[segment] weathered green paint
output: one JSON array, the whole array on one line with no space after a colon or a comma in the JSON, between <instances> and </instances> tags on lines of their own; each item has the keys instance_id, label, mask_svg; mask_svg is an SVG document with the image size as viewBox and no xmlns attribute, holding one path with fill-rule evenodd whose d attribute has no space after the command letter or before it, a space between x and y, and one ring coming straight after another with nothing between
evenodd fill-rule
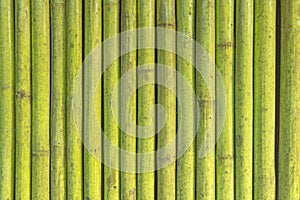
<instances>
[{"instance_id":1,"label":"weathered green paint","mask_svg":"<svg viewBox=\"0 0 300 200\"><path fill-rule=\"evenodd\" d=\"M235 61L235 197L238 199L252 199L252 179L253 171L252 167L253 161L253 91L253 4L254 0L236 0L236 33L235 40L236 38Z\"/></svg>"},{"instance_id":2,"label":"weathered green paint","mask_svg":"<svg viewBox=\"0 0 300 200\"><path fill-rule=\"evenodd\" d=\"M177 142L177 153L184 151L183 147L194 139L194 133L195 129L194 120L194 99L193 92L184 87L183 80L179 79L177 82L177 96L182 96L180 104L177 104L178 115L177 116L177 131L180 127L184 134L179 136ZM177 161L177 172L176 187L177 199L195 199L195 149L194 142L192 144ZM194 14L195 4L194 0L176 0L177 31L191 38L194 38ZM195 77L193 64L178 56L177 59L177 70L183 77L185 82L189 83L191 88L194 88L195 81ZM188 43L177 41L177 50L184 52L190 60L194 60L194 52L193 48L194 44L192 42ZM185 119L181 119L184 115Z\"/></svg>"},{"instance_id":3,"label":"weathered green paint","mask_svg":"<svg viewBox=\"0 0 300 200\"><path fill-rule=\"evenodd\" d=\"M257 0L254 7L255 12L254 43L254 199L275 199L275 53L276 49L275 45L276 29L276 0Z\"/></svg>"},{"instance_id":4,"label":"weathered green paint","mask_svg":"<svg viewBox=\"0 0 300 200\"><path fill-rule=\"evenodd\" d=\"M50 199L50 122L50 14L49 1L45 0L31 0L31 10L32 22L31 26L32 36L32 58L31 56L32 64L32 146L31 153L32 159L31 176L32 182L31 189L32 193L31 198L36 199Z\"/></svg>"},{"instance_id":5,"label":"weathered green paint","mask_svg":"<svg viewBox=\"0 0 300 200\"><path fill-rule=\"evenodd\" d=\"M121 76L127 74L131 78L125 82L128 84L121 84L120 91L120 99L119 103L120 107L120 122L121 124L123 119L125 121L124 125L125 130L121 130L120 143L122 149L131 152L136 153L136 138L131 135L136 135L136 127L134 126L127 125L126 121L129 120L134 124L136 124L136 91L131 96L129 102L126 100L125 96L136 90L136 50L121 56L121 71L120 69ZM121 0L121 31L125 31L132 30L136 29L136 0ZM136 199L136 173L121 172L120 176L121 190L121 199ZM123 38L121 42L121 46L123 50L133 47L134 49L136 46L136 34L131 34ZM123 160L120 162L121 168L126 168L128 167L136 172L136 162L127 158L121 154L120 156ZM129 113L125 112L125 108L129 106Z\"/></svg>"},{"instance_id":6,"label":"weathered green paint","mask_svg":"<svg viewBox=\"0 0 300 200\"><path fill-rule=\"evenodd\" d=\"M121 61L117 60L112 63L104 73L104 86L103 90L104 94L104 133L109 139L112 144L119 147L119 133L118 122L118 113L115 113L116 120L112 114L112 109L111 105L112 99L112 93L113 89L117 86L118 81L120 72L120 62ZM104 40L114 35L119 33L120 9L120 0L104 0L103 5L103 36ZM119 178L120 174L118 170L111 168L108 166L104 166L104 175L103 179L104 183L104 200L115 200L120 199L120 182ZM103 52L104 56L104 63L106 58L116 54L116 52L119 52L119 45L115 43L115 45L108 48ZM115 155L112 149L105 149L104 160L113 159L112 162L119 163L119 155ZM118 103L118 99L115 99L116 103Z\"/></svg>"},{"instance_id":7,"label":"weathered green paint","mask_svg":"<svg viewBox=\"0 0 300 200\"><path fill-rule=\"evenodd\" d=\"M66 102L66 30L65 21L66 17L65 12L65 1L59 1L52 1L51 4L51 121L51 184L51 198L56 199L66 199L66 138L65 115L66 110L65 106Z\"/></svg>"},{"instance_id":8,"label":"weathered green paint","mask_svg":"<svg viewBox=\"0 0 300 200\"><path fill-rule=\"evenodd\" d=\"M220 73L225 88L226 100L226 110L225 121L222 132L217 142L216 149L216 199L234 199L234 154L234 116L234 0L223 0L221 1L216 1L216 64ZM217 123L217 128L222 125ZM218 99L218 94L216 91L216 96ZM219 114L217 110L215 114Z\"/></svg>"},{"instance_id":9,"label":"weathered green paint","mask_svg":"<svg viewBox=\"0 0 300 200\"><path fill-rule=\"evenodd\" d=\"M281 62L280 69L281 67L280 82L280 121L279 154L279 176L278 199L300 199L300 136L299 132L300 128L300 120L299 116L300 102L300 0L295 0L291 1L283 0L281 2Z\"/></svg>"},{"instance_id":10,"label":"weathered green paint","mask_svg":"<svg viewBox=\"0 0 300 200\"><path fill-rule=\"evenodd\" d=\"M5 1L0 1L0 70L0 199L14 199L14 164L15 145L14 118L14 84L14 62L14 2L11 0Z\"/></svg>"},{"instance_id":11,"label":"weathered green paint","mask_svg":"<svg viewBox=\"0 0 300 200\"><path fill-rule=\"evenodd\" d=\"M155 104L155 84L149 84L144 86L143 86L138 89L138 114L137 118L139 126L147 126L148 131L154 135L147 138L138 138L138 153L150 152L155 152L155 116L151 116L149 113ZM138 173L137 178L137 199L142 200L151 200L155 198L155 174L154 170L151 172ZM151 27L155 27L155 0L141 0L137 2L138 24L138 28ZM138 66L149 64L149 68L147 68L147 72L142 71L141 73L138 73L138 83L140 83L147 78L150 80L155 81L155 68L153 64L155 63L155 49L138 49ZM154 30L150 31L145 31L142 35L138 35L138 45L150 45L155 43L155 34ZM138 167L139 171L148 167L154 169L155 167L154 153L153 154L153 158L148 162L142 160L138 160ZM138 127L138 131L137 135L142 134L142 132Z\"/></svg>"},{"instance_id":12,"label":"weathered green paint","mask_svg":"<svg viewBox=\"0 0 300 200\"><path fill-rule=\"evenodd\" d=\"M16 146L15 183L15 199L19 200L20 199L29 200L31 195L31 124L31 35L30 28L31 24L30 5L30 0L21 0L15 2L15 73L15 110L16 114L15 118L16 138Z\"/></svg>"},{"instance_id":13,"label":"weathered green paint","mask_svg":"<svg viewBox=\"0 0 300 200\"><path fill-rule=\"evenodd\" d=\"M101 55L88 57L92 53L100 53L99 49L91 51L99 45L102 39L102 0L85 0L84 13L84 53L85 59L88 59L84 66L84 97L83 95L84 103L84 142L85 146L84 151L84 199L101 199L101 169L102 171L101 162L101 130L97 129L97 124L94 123L96 119L92 119L96 110L98 123L101 125L101 80L96 85L92 82L98 77L94 77L101 72Z\"/></svg>"},{"instance_id":14,"label":"weathered green paint","mask_svg":"<svg viewBox=\"0 0 300 200\"><path fill-rule=\"evenodd\" d=\"M210 98L216 94L210 94L208 90L207 85L201 75L201 74L196 73L196 83L195 90L196 94L200 101L198 101L200 110L199 111L200 114L199 119L199 128L197 129L196 144L196 190L196 199L215 199L215 147L203 158L199 158L198 155L202 145L204 145L204 141L210 141L206 140L211 133L208 132L208 130L215 130L215 127L211 127L211 121L213 116L214 108L214 99ZM206 50L212 60L215 60L215 0L202 0L200 1L196 1L196 41L200 44L202 48ZM211 81L211 85L215 85L215 76L211 76L210 81ZM215 66L211 66L212 68L212 73L215 74ZM201 52L196 52L196 57L201 56ZM201 67L201 63L201 62L196 65ZM208 61L203 60L206 64ZM207 67L204 63L202 66ZM203 54L204 58L207 56Z\"/></svg>"},{"instance_id":15,"label":"weathered green paint","mask_svg":"<svg viewBox=\"0 0 300 200\"><path fill-rule=\"evenodd\" d=\"M76 125L73 117L73 113L72 100L73 92L76 92L78 96L78 100L81 101L82 99L82 90L78 88L78 91L73 91L74 84L76 77L81 69L82 59L82 0L67 0L66 3L66 37L67 55L66 59L67 67L66 73L67 75L67 91L66 114L67 142L67 199L82 199L83 193L83 183L82 176L83 172L82 155L82 143L79 131L83 129L79 119ZM79 80L80 82L82 77L80 77Z\"/></svg>"},{"instance_id":16,"label":"weathered green paint","mask_svg":"<svg viewBox=\"0 0 300 200\"><path fill-rule=\"evenodd\" d=\"M161 86L157 86L157 99L158 103L164 108L166 117L166 122L163 128L158 134L157 148L160 149L171 141L176 137L176 96L171 92L176 90L176 73L161 73L156 74L158 80L167 85L171 88L165 88ZM156 197L159 199L167 199L171 200L175 199L176 195L176 164L175 162L157 171L157 192ZM170 29L176 31L175 8L175 0L157 0L156 10L157 14L156 19L157 27ZM170 68L176 69L176 54L164 51L165 50L157 50L157 62L162 65L165 65ZM171 47L176 51L176 34L172 35L168 35L168 37L160 38L157 39L161 44L162 47L167 46ZM172 158L176 157L176 149L175 151L167 152L167 157ZM157 162L161 162L166 155L163 156L157 155ZM162 121L161 116L157 115L157 122ZM177 147L172 147L175 149Z\"/></svg>"}]
</instances>

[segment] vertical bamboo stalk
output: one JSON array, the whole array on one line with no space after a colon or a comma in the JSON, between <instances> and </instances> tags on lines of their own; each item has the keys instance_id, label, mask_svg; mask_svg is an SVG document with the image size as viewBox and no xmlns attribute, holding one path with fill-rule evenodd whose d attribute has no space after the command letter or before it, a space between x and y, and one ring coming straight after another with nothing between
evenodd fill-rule
<instances>
[{"instance_id":1,"label":"vertical bamboo stalk","mask_svg":"<svg viewBox=\"0 0 300 200\"><path fill-rule=\"evenodd\" d=\"M66 44L65 13L65 1L57 0L59 1L52 1L51 4L51 121L51 190L51 198L56 199L66 199L66 150L65 152L66 144L65 111L66 111L65 105L66 101Z\"/></svg>"},{"instance_id":2,"label":"vertical bamboo stalk","mask_svg":"<svg viewBox=\"0 0 300 200\"><path fill-rule=\"evenodd\" d=\"M82 0L66 0L66 16L67 20L66 24L67 32L66 30L67 38L67 55L66 59L67 67L67 93L66 112L67 144L67 199L82 199L82 187L82 144L80 134L79 132L81 129L82 124L75 124L73 116L72 100L73 92L76 92L79 97L80 102L81 101L82 95L82 90L77 91L73 91L73 85L82 63Z\"/></svg>"},{"instance_id":3,"label":"vertical bamboo stalk","mask_svg":"<svg viewBox=\"0 0 300 200\"><path fill-rule=\"evenodd\" d=\"M216 193L217 199L234 199L234 161L233 157L234 145L233 141L234 135L234 126L233 128L234 120L234 0L224 0L222 1L216 1L216 63L224 84L226 96L226 117L223 130L217 142L216 151L216 171L217 169L216 178ZM217 127L220 126L217 122Z\"/></svg>"},{"instance_id":4,"label":"vertical bamboo stalk","mask_svg":"<svg viewBox=\"0 0 300 200\"><path fill-rule=\"evenodd\" d=\"M136 93L132 94L128 103L126 97L130 92L136 90L136 74L135 70L136 66L136 50L121 56L121 76L130 73L130 80L126 80L127 85L122 83L120 90L120 123L122 123L122 120L132 120L133 124L136 124ZM136 29L136 0L121 0L121 31L125 31L132 30ZM121 180L121 199L136 199L136 173L121 172L120 176ZM127 126L126 122L124 123L126 131L121 130L121 149L131 152L136 153L136 137L131 135L136 135L136 126ZM130 47L136 47L136 37L134 34L130 34L125 36L127 37L122 39L121 44L122 50L130 49ZM128 159L121 154L120 157L124 159L119 163L125 167L123 168L129 167L132 169L136 169L136 162ZM129 114L125 111L129 104Z\"/></svg>"},{"instance_id":5,"label":"vertical bamboo stalk","mask_svg":"<svg viewBox=\"0 0 300 200\"><path fill-rule=\"evenodd\" d=\"M235 70L235 189L236 187L235 195L237 199L252 199L252 171L253 129L253 0L236 0L236 29Z\"/></svg>"},{"instance_id":6,"label":"vertical bamboo stalk","mask_svg":"<svg viewBox=\"0 0 300 200\"><path fill-rule=\"evenodd\" d=\"M257 0L255 3L255 25L254 48L254 199L275 199L275 130L275 53L276 49L275 45L276 27L276 0Z\"/></svg>"},{"instance_id":7,"label":"vertical bamboo stalk","mask_svg":"<svg viewBox=\"0 0 300 200\"><path fill-rule=\"evenodd\" d=\"M155 49L138 49L138 66L149 64L149 71L145 72L138 73L138 83L140 83L147 78L153 81L153 84L143 86L138 89L138 125L143 127L147 125L149 133L153 133L153 136L148 138L138 138L138 153L153 152L155 151L155 117L151 118L149 114L150 109L154 107L155 101L155 69L154 65L155 61ZM155 199L155 171L151 172L147 172L139 173L137 179L137 198L140 200L150 200ZM141 0L137 2L138 10L137 8L138 16L138 28L144 28L151 27L154 29L155 23L155 0ZM152 31L143 31L141 35L138 35L138 45L153 45L155 41L155 33L153 29ZM153 155L153 160L146 162L142 160L138 160L138 167L139 171L148 167L154 169L155 167L154 152ZM143 134L142 130L138 129L138 135Z\"/></svg>"},{"instance_id":8,"label":"vertical bamboo stalk","mask_svg":"<svg viewBox=\"0 0 300 200\"><path fill-rule=\"evenodd\" d=\"M177 143L177 153L180 153L180 151L184 151L182 147L189 143L189 141L193 141L194 137L194 98L193 93L185 88L182 82L183 80L179 79L177 82L177 96L184 96L181 100L180 105L181 106L177 105L178 114L177 117L178 125L178 130L180 125L181 131L185 134L179 135ZM195 147L193 143L177 161L177 178L176 182L177 190L176 188L177 194L176 198L181 199L195 199ZM193 38L194 36L194 14L195 4L194 0L176 0L177 24L177 31L180 32L188 37ZM177 56L177 71L183 76L184 80L193 88L195 83L195 77L193 65L184 59ZM184 52L189 58L189 60L193 60L194 56L193 43L185 43L181 41L177 41L177 50ZM180 118L185 117L185 120Z\"/></svg>"},{"instance_id":9,"label":"vertical bamboo stalk","mask_svg":"<svg viewBox=\"0 0 300 200\"><path fill-rule=\"evenodd\" d=\"M172 73L164 73L164 68L157 73L157 79L169 86L171 88L164 88L161 86L157 86L158 92L158 103L164 108L166 115L166 122L163 128L158 134L157 148L159 149L163 147L171 141L176 137L176 98L172 91L176 91L176 74ZM157 199L175 199L176 193L176 164L175 162L157 171ZM176 31L175 8L175 0L158 0L156 5L157 19L157 27L164 28ZM166 66L176 70L176 55L173 53L167 52L163 50L158 50L157 54L158 56L158 63ZM157 38L161 44L162 47L167 46L173 47L174 51L176 48L176 36L175 34L172 36L164 37L164 35L160 36L165 38ZM170 159L176 156L176 151L172 152L167 152ZM166 158L161 158L160 155L157 155L157 162ZM158 122L162 120L158 114L157 119ZM157 71L159 70L157 67Z\"/></svg>"},{"instance_id":10,"label":"vertical bamboo stalk","mask_svg":"<svg viewBox=\"0 0 300 200\"><path fill-rule=\"evenodd\" d=\"M200 0L196 2L196 40L207 52L212 60L215 60L215 0ZM199 120L200 118L199 126L197 134L196 147L197 145L196 157L202 145L204 145L203 142L206 141L209 136L209 130L215 130L215 126L210 129L211 121L213 118L213 113L215 108L214 101L210 96L215 96L215 94L210 94L207 88L207 85L201 75L196 73L196 94L199 98L200 113ZM196 198L199 199L215 199L215 150L214 148L203 158L196 158L196 183L197 187ZM212 76L210 80L212 85L215 85L215 76ZM212 74L215 74L215 66L212 66ZM196 56L202 56L197 54L201 52L197 52ZM198 66L201 66L201 63L197 63Z\"/></svg>"},{"instance_id":11,"label":"vertical bamboo stalk","mask_svg":"<svg viewBox=\"0 0 300 200\"><path fill-rule=\"evenodd\" d=\"M104 132L107 136L112 144L119 147L119 130L117 122L119 120L113 118L111 104L112 99L112 92L118 81L120 72L119 65L119 60L114 61L104 73ZM111 37L119 32L119 24L120 18L119 14L120 8L120 4L119 0L104 0L103 5L103 30L104 40ZM109 200L115 200L120 199L120 190L119 171L108 166L104 166L104 199ZM120 45L116 44L104 50L104 63L107 58L119 52L119 46ZM113 153L112 149L105 149L104 156L104 160L109 160L113 158L115 159L111 162L119 163L119 155L112 155Z\"/></svg>"},{"instance_id":12,"label":"vertical bamboo stalk","mask_svg":"<svg viewBox=\"0 0 300 200\"><path fill-rule=\"evenodd\" d=\"M31 195L31 146L31 42L31 35L30 28L31 24L30 5L30 0L21 0L15 2L15 71L16 75L15 80L15 92L16 134L16 143L15 186L15 199L30 199Z\"/></svg>"},{"instance_id":13,"label":"vertical bamboo stalk","mask_svg":"<svg viewBox=\"0 0 300 200\"><path fill-rule=\"evenodd\" d=\"M300 133L299 135L300 125L299 111L300 107L300 58L300 0L291 1L283 0L281 2L281 72L280 79L281 77L280 100L280 121L279 166L279 194L278 199L300 199Z\"/></svg>"},{"instance_id":14,"label":"vertical bamboo stalk","mask_svg":"<svg viewBox=\"0 0 300 200\"><path fill-rule=\"evenodd\" d=\"M15 151L14 140L15 137L14 132L14 67L14 1L1 1L0 4L0 61L1 59L0 68L0 136L0 199L14 199L14 155Z\"/></svg>"},{"instance_id":15,"label":"vertical bamboo stalk","mask_svg":"<svg viewBox=\"0 0 300 200\"><path fill-rule=\"evenodd\" d=\"M102 0L85 0L84 13L84 55L88 60L84 67L84 97L83 95L84 103L84 142L85 146L84 151L84 199L101 199L101 159L101 130L97 129L97 124L94 124L95 119L92 119L95 109L97 113L97 119L100 125L101 123L101 108L99 109L101 105L101 81L97 84L93 84L93 82L96 78L95 76L101 72L101 59L97 56L92 55L88 57L90 53L100 53L99 48L94 51L91 51L99 45L102 40ZM96 95L94 99L93 93Z\"/></svg>"},{"instance_id":16,"label":"vertical bamboo stalk","mask_svg":"<svg viewBox=\"0 0 300 200\"><path fill-rule=\"evenodd\" d=\"M32 34L32 178L32 199L50 199L50 176L49 178L50 170L50 144L49 131L50 99L50 29L49 1L43 0L32 0L32 9L31 13L32 17L32 24L31 28Z\"/></svg>"}]
</instances>

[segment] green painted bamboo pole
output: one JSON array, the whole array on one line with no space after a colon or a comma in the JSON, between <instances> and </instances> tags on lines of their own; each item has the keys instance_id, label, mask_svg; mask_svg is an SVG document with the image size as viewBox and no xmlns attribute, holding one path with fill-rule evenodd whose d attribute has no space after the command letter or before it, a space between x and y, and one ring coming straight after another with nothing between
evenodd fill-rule
<instances>
[{"instance_id":1,"label":"green painted bamboo pole","mask_svg":"<svg viewBox=\"0 0 300 200\"><path fill-rule=\"evenodd\" d=\"M117 122L119 121L113 117L112 112L111 103L112 99L112 92L118 81L120 72L119 65L119 60L114 61L104 73L104 90L103 88L104 96L104 132L107 136L112 144L119 147L119 130ZM119 32L120 10L120 4L119 0L104 0L103 5L103 30L104 40L111 37ZM104 166L104 200L115 200L120 199L120 188L119 171L108 166ZM119 52L119 46L117 43L115 46L111 46L104 51L104 63L106 58L110 57L118 52ZM105 149L104 156L104 160L108 160L114 157L115 159L111 162L119 163L119 155L112 155L113 151L110 149Z\"/></svg>"},{"instance_id":2,"label":"green painted bamboo pole","mask_svg":"<svg viewBox=\"0 0 300 200\"><path fill-rule=\"evenodd\" d=\"M177 96L184 96L181 100L180 104L177 104L178 115L177 116L178 126L177 130L180 127L184 134L178 137L177 146L177 152L184 151L183 147L191 141L193 141L195 128L194 127L194 98L193 93L185 88L183 84L181 78L177 82ZM192 144L177 161L177 167L176 192L177 192L176 199L195 199L195 146L193 142ZM176 0L177 26L177 31L187 36L187 37L194 38L194 18L195 0ZM193 64L190 63L183 58L177 57L177 70L184 78L187 83L193 88L195 83L195 77ZM188 56L190 60L194 59L193 43L186 43L177 41L177 50L184 52ZM186 119L181 119L183 117Z\"/></svg>"},{"instance_id":3,"label":"green painted bamboo pole","mask_svg":"<svg viewBox=\"0 0 300 200\"><path fill-rule=\"evenodd\" d=\"M81 130L82 124L75 124L73 116L72 100L73 92L76 92L80 101L82 98L82 90L77 91L73 91L74 82L78 73L81 68L82 60L82 0L66 0L66 15L67 23L66 21L67 47L67 55L66 59L67 67L67 88L66 117L67 139L67 199L82 199L83 194L82 167L82 143L79 131Z\"/></svg>"},{"instance_id":4,"label":"green painted bamboo pole","mask_svg":"<svg viewBox=\"0 0 300 200\"><path fill-rule=\"evenodd\" d=\"M128 103L125 97L126 95L130 94L131 91L136 89L136 74L135 70L136 66L136 51L133 51L122 56L121 59L121 71L120 69L121 76L130 73L130 80L126 81L128 85L122 84L120 88L120 122L128 120L132 120L134 125L136 122L136 93L133 93L130 98L130 101ZM125 31L132 30L136 29L136 0L121 0L121 31ZM121 192L121 199L136 199L136 173L129 173L124 171L120 173L121 186L120 184ZM121 149L131 152L136 153L136 138L131 135L136 135L136 126L127 126L125 121L124 126L125 124L126 131L121 131L120 141ZM126 50L131 47L136 47L136 37L133 33L122 39L121 43L122 49ZM123 168L129 167L135 171L136 171L136 162L128 159L121 154L120 157L125 159L119 163L125 167ZM129 113L126 112L125 109L129 105Z\"/></svg>"},{"instance_id":5,"label":"green painted bamboo pole","mask_svg":"<svg viewBox=\"0 0 300 200\"><path fill-rule=\"evenodd\" d=\"M236 0L236 38L235 61L235 195L237 199L252 199L252 176L253 168L252 170L253 156L253 0Z\"/></svg>"},{"instance_id":6,"label":"green painted bamboo pole","mask_svg":"<svg viewBox=\"0 0 300 200\"><path fill-rule=\"evenodd\" d=\"M216 199L234 199L234 157L233 159L234 145L233 141L234 135L234 65L234 0L224 0L222 1L216 1L216 63L224 84L226 96L226 117L223 130L217 142L216 151ZM217 122L216 127L221 126ZM216 92L217 97L218 99L218 95Z\"/></svg>"},{"instance_id":7,"label":"green painted bamboo pole","mask_svg":"<svg viewBox=\"0 0 300 200\"><path fill-rule=\"evenodd\" d=\"M52 1L51 4L51 121L51 190L51 198L56 199L66 199L66 138L65 115L66 107L65 109L66 97L66 43L65 12L65 1L57 0L59 1Z\"/></svg>"},{"instance_id":8,"label":"green painted bamboo pole","mask_svg":"<svg viewBox=\"0 0 300 200\"><path fill-rule=\"evenodd\" d=\"M215 0L202 0L200 1L196 1L196 40L207 52L212 60L215 60ZM209 96L215 96L215 94L210 94L207 88L207 85L201 75L196 73L196 94L200 100L199 104L200 108L200 114L199 119L200 119L196 142L197 146L196 157L200 149L203 144L204 146L203 142L208 138L209 130L215 130L215 127L210 127L214 109L214 100ZM201 158L196 158L196 185L197 189L196 190L196 199L215 199L215 149L213 148L205 157ZM210 80L212 85L215 85L215 76L212 76ZM212 66L212 73L215 74L215 66ZM201 63L197 63L197 65L201 66ZM198 56L199 52L198 51L196 55Z\"/></svg>"},{"instance_id":9,"label":"green painted bamboo pole","mask_svg":"<svg viewBox=\"0 0 300 200\"><path fill-rule=\"evenodd\" d=\"M96 120L91 119L96 109L99 124L101 125L101 109L98 108L101 106L101 81L95 85L93 81L98 77L94 77L98 74L96 71L100 72L101 68L101 59L97 56L88 57L90 53L93 53L93 49L99 45L102 40L102 0L85 0L84 13L84 56L89 59L87 63L84 67L84 97L83 95L84 103L84 138L85 142L84 155L84 199L101 199L101 160L101 130L97 130L97 124L92 123ZM92 95L96 93L95 100ZM98 55L98 49L96 51Z\"/></svg>"},{"instance_id":10,"label":"green painted bamboo pole","mask_svg":"<svg viewBox=\"0 0 300 200\"><path fill-rule=\"evenodd\" d=\"M31 195L31 124L31 35L30 28L31 24L30 5L30 0L21 0L15 2L15 31L16 29L15 38L15 71L16 75L15 80L15 107L16 117L15 121L16 133L16 143L15 186L15 199L30 199Z\"/></svg>"},{"instance_id":11,"label":"green painted bamboo pole","mask_svg":"<svg viewBox=\"0 0 300 200\"><path fill-rule=\"evenodd\" d=\"M158 103L164 108L166 116L166 122L163 128L158 134L157 148L159 149L163 147L171 141L176 137L176 96L171 92L176 90L176 74L172 73L163 73L163 69L160 73L157 73L157 79L169 86L169 88L164 88L161 86L157 86L158 99ZM157 171L157 193L156 197L159 199L175 199L176 193L176 164L175 162ZM156 6L157 18L157 27L170 29L176 31L175 8L175 0L158 0ZM176 55L173 53L167 52L163 50L157 50L157 60L159 64L164 65L172 69L176 69ZM176 36L175 34L172 36L168 35L168 37L162 38L158 38L159 42L162 42L161 47L168 46L173 47L174 51L176 50ZM167 152L169 158L172 158L176 156L176 149L175 152ZM161 158L160 155L157 155L157 161L159 162L166 158ZM158 122L162 121L161 116L157 115L157 120Z\"/></svg>"},{"instance_id":12,"label":"green painted bamboo pole","mask_svg":"<svg viewBox=\"0 0 300 200\"><path fill-rule=\"evenodd\" d=\"M15 148L14 143L15 139L14 130L14 65L14 1L0 1L0 61L1 59L0 68L0 136L0 199L14 199L14 158Z\"/></svg>"},{"instance_id":13,"label":"green painted bamboo pole","mask_svg":"<svg viewBox=\"0 0 300 200\"><path fill-rule=\"evenodd\" d=\"M254 199L275 199L275 58L276 16L276 0L259 0L255 2L254 10L255 15L254 19L255 23L254 38Z\"/></svg>"},{"instance_id":14,"label":"green painted bamboo pole","mask_svg":"<svg viewBox=\"0 0 300 200\"><path fill-rule=\"evenodd\" d=\"M300 199L300 136L299 132L300 128L300 120L299 116L300 102L300 57L300 0L289 1L287 0L281 0L281 69L280 80L281 85L280 92L281 97L280 100L280 116L279 161L279 194L278 199Z\"/></svg>"},{"instance_id":15,"label":"green painted bamboo pole","mask_svg":"<svg viewBox=\"0 0 300 200\"><path fill-rule=\"evenodd\" d=\"M43 0L33 0L31 9L32 23L31 29L32 33L32 108L32 149L31 153L32 159L32 176L31 174L32 183L31 187L32 193L31 198L36 199L50 199L50 176L49 178L50 170L50 140L49 136L50 114L50 24L49 1Z\"/></svg>"},{"instance_id":16,"label":"green painted bamboo pole","mask_svg":"<svg viewBox=\"0 0 300 200\"><path fill-rule=\"evenodd\" d=\"M150 65L155 63L155 49L138 49L138 66L149 64L149 71L145 72L138 73L138 83L141 83L144 79L148 78L153 81L153 84L143 86L138 89L138 125L143 127L147 125L149 133L153 133L153 136L146 138L138 138L138 153L154 152L155 150L155 117L151 118L149 114L150 109L152 109L155 104L155 69L154 65ZM150 200L155 199L155 171L149 172L139 173L137 179L137 199L142 200ZM155 27L155 0L141 0L137 2L138 21L138 28ZM138 45L152 45L155 41L155 34L154 30L150 31L145 31L142 35L138 35ZM154 153L153 154L153 160L148 162L142 160L138 160L138 169L142 170L149 167L150 168L155 169L154 157ZM138 128L138 135L143 133Z\"/></svg>"}]
</instances>

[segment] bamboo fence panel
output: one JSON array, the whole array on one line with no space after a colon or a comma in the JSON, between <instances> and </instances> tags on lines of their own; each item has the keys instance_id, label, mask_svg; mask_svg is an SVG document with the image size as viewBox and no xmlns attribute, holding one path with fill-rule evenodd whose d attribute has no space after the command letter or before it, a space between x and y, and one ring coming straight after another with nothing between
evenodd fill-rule
<instances>
[{"instance_id":1,"label":"bamboo fence panel","mask_svg":"<svg viewBox=\"0 0 300 200\"><path fill-rule=\"evenodd\" d=\"M300 199L300 119L297 113L300 107L300 0L95 0L0 0L0 199L97 199L112 200L124 199L143 200L160 199ZM219 106L224 101L226 105L225 123L221 125L222 110ZM202 47L197 47L191 42L181 41L183 35L194 40ZM222 92L219 87L224 84L225 99L221 98ZM200 72L211 73L208 77L194 69L200 66ZM187 85L192 88L193 94L187 89Z\"/></svg>"}]
</instances>

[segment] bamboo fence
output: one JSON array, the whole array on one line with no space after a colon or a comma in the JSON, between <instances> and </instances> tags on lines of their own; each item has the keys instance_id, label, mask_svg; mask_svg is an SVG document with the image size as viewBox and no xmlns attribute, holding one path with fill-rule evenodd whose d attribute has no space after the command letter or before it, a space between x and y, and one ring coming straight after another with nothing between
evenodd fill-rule
<instances>
[{"instance_id":1,"label":"bamboo fence","mask_svg":"<svg viewBox=\"0 0 300 200\"><path fill-rule=\"evenodd\" d=\"M0 0L0 200L25 199L143 200L202 199L265 199L300 200L300 118L298 112L300 108L300 0L49 0ZM204 156L199 156L204 147L209 149ZM222 102L225 106L225 117L220 110ZM221 98L221 84L225 93Z\"/></svg>"}]
</instances>

